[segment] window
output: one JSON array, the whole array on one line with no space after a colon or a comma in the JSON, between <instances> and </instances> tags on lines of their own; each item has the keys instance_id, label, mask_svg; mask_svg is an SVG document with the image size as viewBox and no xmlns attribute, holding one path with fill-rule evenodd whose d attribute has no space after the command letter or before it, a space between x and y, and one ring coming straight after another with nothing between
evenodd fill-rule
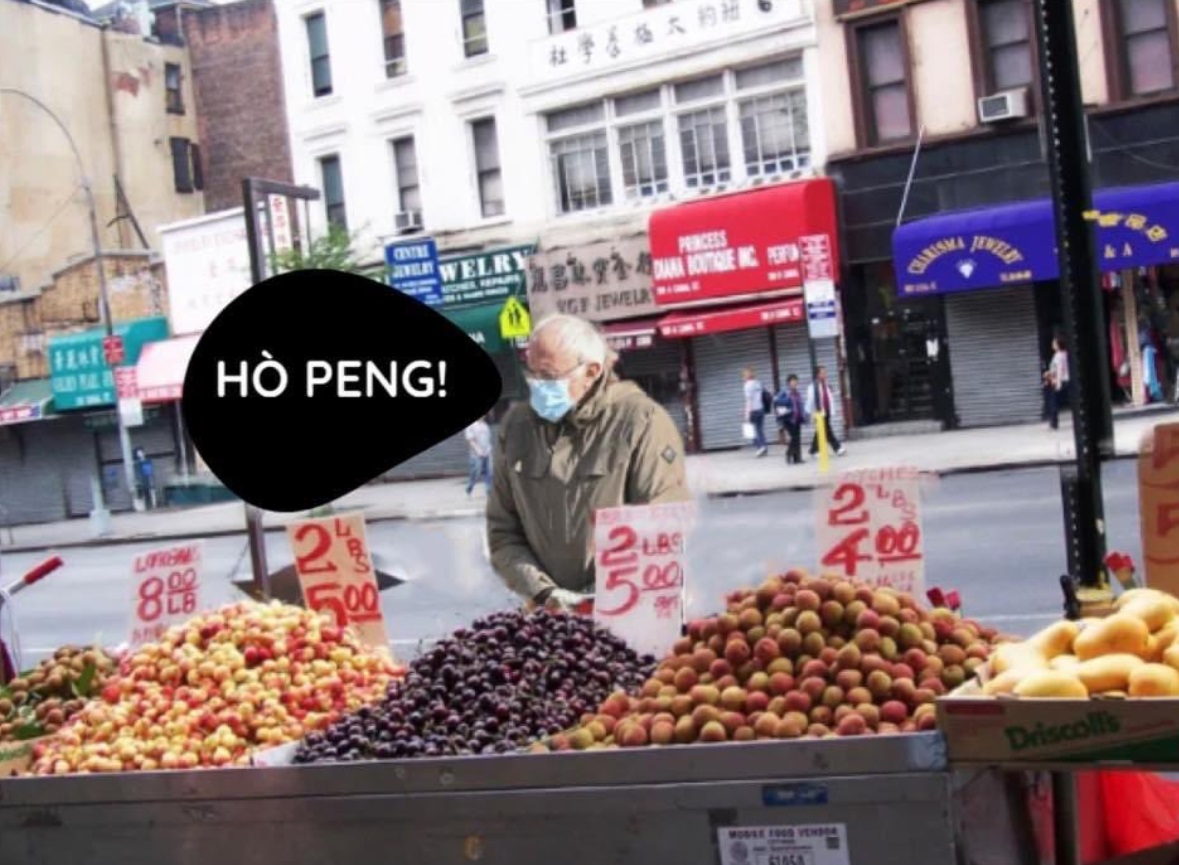
<instances>
[{"instance_id":1,"label":"window","mask_svg":"<svg viewBox=\"0 0 1179 865\"><path fill-rule=\"evenodd\" d=\"M551 143L550 150L558 197L558 207L561 214L591 209L610 205L613 201L606 131L602 130L556 140Z\"/></svg>"},{"instance_id":2,"label":"window","mask_svg":"<svg viewBox=\"0 0 1179 865\"><path fill-rule=\"evenodd\" d=\"M1116 44L1112 45L1109 59L1114 68L1112 90L1121 98L1149 96L1176 89L1177 83L1176 56L1179 33L1173 0L1109 0L1101 5L1115 18L1106 25L1117 37Z\"/></svg>"},{"instance_id":3,"label":"window","mask_svg":"<svg viewBox=\"0 0 1179 865\"><path fill-rule=\"evenodd\" d=\"M339 155L324 156L319 160L322 182L326 216L328 223L347 231L347 223L341 165Z\"/></svg>"},{"instance_id":4,"label":"window","mask_svg":"<svg viewBox=\"0 0 1179 865\"><path fill-rule=\"evenodd\" d=\"M741 178L775 176L810 167L811 157L805 80L801 58L792 56L690 80L674 82L560 110L544 117L559 213L570 213L675 192L723 187ZM744 155L734 162L734 150Z\"/></svg>"},{"instance_id":5,"label":"window","mask_svg":"<svg viewBox=\"0 0 1179 865\"><path fill-rule=\"evenodd\" d=\"M191 144L189 138L173 137L169 141L173 166L174 182L175 191L179 193L192 193L195 188L192 167Z\"/></svg>"},{"instance_id":6,"label":"window","mask_svg":"<svg viewBox=\"0 0 1179 865\"><path fill-rule=\"evenodd\" d=\"M625 193L628 199L644 197L668 191L669 186L663 122L659 120L619 128L618 135Z\"/></svg>"},{"instance_id":7,"label":"window","mask_svg":"<svg viewBox=\"0 0 1179 865\"><path fill-rule=\"evenodd\" d=\"M857 66L858 106L863 138L871 145L907 139L913 135L912 103L908 70L908 59L903 28L899 18L892 18L884 21L865 24L851 30L855 43L853 58Z\"/></svg>"},{"instance_id":8,"label":"window","mask_svg":"<svg viewBox=\"0 0 1179 865\"><path fill-rule=\"evenodd\" d=\"M395 175L398 197L398 203L401 211L421 211L422 207L421 194L415 142L412 135L393 140L392 145Z\"/></svg>"},{"instance_id":9,"label":"window","mask_svg":"<svg viewBox=\"0 0 1179 865\"><path fill-rule=\"evenodd\" d=\"M166 63L164 79L165 81L166 109L168 113L184 115L185 111L182 89L182 70L180 64Z\"/></svg>"},{"instance_id":10,"label":"window","mask_svg":"<svg viewBox=\"0 0 1179 865\"><path fill-rule=\"evenodd\" d=\"M189 145L192 176L192 184L195 190L199 191L204 189L203 167L201 160L201 151L198 144L193 143Z\"/></svg>"},{"instance_id":11,"label":"window","mask_svg":"<svg viewBox=\"0 0 1179 865\"><path fill-rule=\"evenodd\" d=\"M312 82L312 91L316 98L332 94L332 79L330 59L327 40L326 21L324 13L318 12L305 18L309 47Z\"/></svg>"},{"instance_id":12,"label":"window","mask_svg":"<svg viewBox=\"0 0 1179 865\"><path fill-rule=\"evenodd\" d=\"M467 58L485 54L489 51L483 0L460 0L464 54Z\"/></svg>"},{"instance_id":13,"label":"window","mask_svg":"<svg viewBox=\"0 0 1179 865\"><path fill-rule=\"evenodd\" d=\"M988 94L1006 90L1032 86L1035 82L1032 24L1030 8L1026 0L977 0L978 49L982 75L982 83Z\"/></svg>"},{"instance_id":14,"label":"window","mask_svg":"<svg viewBox=\"0 0 1179 865\"><path fill-rule=\"evenodd\" d=\"M710 186L727 183L730 179L730 158L727 135L727 113L725 107L719 106L679 115L680 140L685 181L689 187Z\"/></svg>"},{"instance_id":15,"label":"window","mask_svg":"<svg viewBox=\"0 0 1179 865\"><path fill-rule=\"evenodd\" d=\"M381 15L386 74L389 79L405 74L407 70L404 33L404 24L402 19L401 0L380 0Z\"/></svg>"},{"instance_id":16,"label":"window","mask_svg":"<svg viewBox=\"0 0 1179 865\"><path fill-rule=\"evenodd\" d=\"M479 196L482 216L487 219L505 214L504 196L496 130L495 118L487 118L471 123L472 131Z\"/></svg>"},{"instance_id":17,"label":"window","mask_svg":"<svg viewBox=\"0 0 1179 865\"><path fill-rule=\"evenodd\" d=\"M548 16L549 33L553 35L575 29L577 25L575 7L575 0L546 0Z\"/></svg>"}]
</instances>

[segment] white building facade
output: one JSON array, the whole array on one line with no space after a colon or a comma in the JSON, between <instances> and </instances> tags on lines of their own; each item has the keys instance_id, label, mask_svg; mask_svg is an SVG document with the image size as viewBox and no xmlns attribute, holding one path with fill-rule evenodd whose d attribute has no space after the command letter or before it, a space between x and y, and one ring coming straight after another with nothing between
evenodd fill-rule
<instances>
[{"instance_id":1,"label":"white building facade","mask_svg":"<svg viewBox=\"0 0 1179 865\"><path fill-rule=\"evenodd\" d=\"M705 279L700 297L670 304L730 318L664 326L670 305L654 290L650 225L653 214L735 195L750 195L819 176L825 161L813 0L287 0L277 5L295 180L322 190L316 232L331 218L357 233L365 255L379 261L386 244L432 236L451 264L443 309L492 351L514 356L511 343L492 331L506 291L528 301L534 317L559 308L599 320L620 351L622 374L636 379L671 410L695 449L740 445L739 410L741 365L753 365L768 388L791 371L805 376L805 321L799 320L801 285L733 289ZM514 357L504 363L506 396L520 395ZM527 263L515 284L497 264L511 260ZM432 464L461 457L461 449L441 447ZM779 309L758 311L749 304L776 298ZM708 427L715 410L729 412L724 426ZM751 222L777 221L751 205ZM732 326L742 314L756 326Z\"/></svg>"}]
</instances>

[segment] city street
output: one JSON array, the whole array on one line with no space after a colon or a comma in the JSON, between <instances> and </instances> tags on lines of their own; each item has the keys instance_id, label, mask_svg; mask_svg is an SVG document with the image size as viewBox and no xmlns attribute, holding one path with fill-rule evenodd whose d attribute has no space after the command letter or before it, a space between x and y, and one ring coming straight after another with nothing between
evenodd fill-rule
<instances>
[{"instance_id":1,"label":"city street","mask_svg":"<svg viewBox=\"0 0 1179 865\"><path fill-rule=\"evenodd\" d=\"M1065 566L1058 474L1053 469L1034 469L950 476L931 483L923 492L927 585L960 590L966 612L1016 634L1027 634L1060 615L1061 599L1057 580ZM383 608L400 654L407 654L418 640L442 635L484 613L514 603L483 557L482 521L469 517L449 520L380 522L369 526L370 545L406 583L383 593ZM769 569L814 562L813 493L785 492L758 496L701 500L698 530L690 541L689 615L701 615L715 610L723 593L736 587L756 584ZM64 550L65 568L18 597L17 614L26 665L60 644L98 639L109 645L119 642L126 632L130 605L127 572L132 554L154 545L125 545ZM1126 550L1141 562L1134 461L1120 460L1107 466L1105 490L1110 549ZM213 538L206 542L206 573L214 589L214 603L241 596L230 582L246 578L250 569L244 536ZM272 571L291 563L290 549L282 531L266 536ZM5 553L0 564L7 579L41 560L43 553Z\"/></svg>"}]
</instances>

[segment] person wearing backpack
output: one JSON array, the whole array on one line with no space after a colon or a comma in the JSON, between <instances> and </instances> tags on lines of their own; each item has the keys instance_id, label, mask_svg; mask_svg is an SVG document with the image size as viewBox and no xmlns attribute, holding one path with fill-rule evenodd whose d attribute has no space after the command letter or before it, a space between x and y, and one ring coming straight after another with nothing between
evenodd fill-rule
<instances>
[{"instance_id":1,"label":"person wearing backpack","mask_svg":"<svg viewBox=\"0 0 1179 865\"><path fill-rule=\"evenodd\" d=\"M764 431L765 415L771 411L773 398L756 377L751 368L745 368L742 373L744 381L744 390L743 423L751 424L753 433L752 443L755 449L756 458L766 456L768 449Z\"/></svg>"}]
</instances>

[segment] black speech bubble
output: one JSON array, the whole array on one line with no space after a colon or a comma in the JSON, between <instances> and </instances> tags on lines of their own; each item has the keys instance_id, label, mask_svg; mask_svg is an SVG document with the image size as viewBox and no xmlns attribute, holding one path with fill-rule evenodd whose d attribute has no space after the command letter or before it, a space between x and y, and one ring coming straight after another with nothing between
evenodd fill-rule
<instances>
[{"instance_id":1,"label":"black speech bubble","mask_svg":"<svg viewBox=\"0 0 1179 865\"><path fill-rule=\"evenodd\" d=\"M191 357L183 386L182 412L197 451L222 483L245 502L272 512L303 511L329 503L464 429L495 406L502 391L502 379L491 357L457 326L427 306L395 289L361 276L328 270L302 270L273 277L250 288L227 306L202 335ZM335 386L338 361L360 361L359 379L347 388L366 392L366 363L371 361L389 378L391 362L397 362L397 395L392 398L376 380L374 396L340 397ZM412 397L403 389L405 366L418 360L445 363L444 384L435 384L435 396ZM255 392L253 372L265 360L264 351L287 371L287 390L270 399ZM308 399L306 369L311 360L332 364L332 386L320 385ZM223 362L230 377L239 374L244 360L251 375L246 397L235 382L218 396L218 363ZM257 380L267 392L280 382L272 367ZM409 376L411 384L422 386L421 370Z\"/></svg>"}]
</instances>

